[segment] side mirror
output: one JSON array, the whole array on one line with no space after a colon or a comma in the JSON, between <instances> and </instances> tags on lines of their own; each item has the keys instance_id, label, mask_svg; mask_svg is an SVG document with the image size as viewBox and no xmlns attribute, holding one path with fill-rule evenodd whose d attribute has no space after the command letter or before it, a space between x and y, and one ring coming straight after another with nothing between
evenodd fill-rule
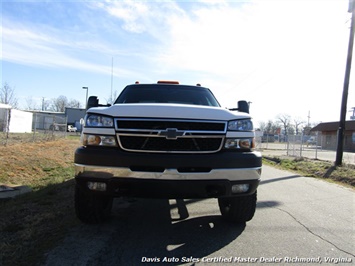
<instances>
[{"instance_id":1,"label":"side mirror","mask_svg":"<svg viewBox=\"0 0 355 266\"><path fill-rule=\"evenodd\" d=\"M90 109L92 107L98 107L99 105L99 100L97 96L90 96L87 103L86 109Z\"/></svg>"},{"instance_id":2,"label":"side mirror","mask_svg":"<svg viewBox=\"0 0 355 266\"><path fill-rule=\"evenodd\" d=\"M238 111L242 112L249 113L249 106L248 102L243 100L244 101L238 101Z\"/></svg>"},{"instance_id":3,"label":"side mirror","mask_svg":"<svg viewBox=\"0 0 355 266\"><path fill-rule=\"evenodd\" d=\"M87 103L87 108L86 108L87 110L93 107L99 107L99 106L103 107L107 107L111 106L110 104L102 105L104 104L99 104L99 100L97 96L90 96Z\"/></svg>"}]
</instances>

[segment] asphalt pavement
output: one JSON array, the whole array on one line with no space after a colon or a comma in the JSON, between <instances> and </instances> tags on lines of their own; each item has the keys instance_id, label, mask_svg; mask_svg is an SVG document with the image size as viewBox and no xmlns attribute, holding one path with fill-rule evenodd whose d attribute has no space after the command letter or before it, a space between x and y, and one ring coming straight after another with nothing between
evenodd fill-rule
<instances>
[{"instance_id":1,"label":"asphalt pavement","mask_svg":"<svg viewBox=\"0 0 355 266\"><path fill-rule=\"evenodd\" d=\"M355 261L355 236L354 232L355 218L354 190L318 179L306 177L264 165L261 181L258 191L257 209L254 218L245 224L237 224L226 222L220 216L217 199L115 199L111 219L102 225L89 225L81 224L71 229L57 246L46 254L44 265L56 266L69 265L103 265L107 266L148 264L153 265L177 265L200 266L240 265L353 265Z\"/></svg>"}]
</instances>

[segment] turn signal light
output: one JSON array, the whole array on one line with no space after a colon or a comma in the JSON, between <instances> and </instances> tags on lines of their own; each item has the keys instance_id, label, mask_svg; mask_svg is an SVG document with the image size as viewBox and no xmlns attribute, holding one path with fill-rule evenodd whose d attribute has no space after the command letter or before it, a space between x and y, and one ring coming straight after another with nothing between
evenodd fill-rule
<instances>
[{"instance_id":1,"label":"turn signal light","mask_svg":"<svg viewBox=\"0 0 355 266\"><path fill-rule=\"evenodd\" d=\"M81 139L83 146L109 146L114 147L112 146L117 146L115 138L115 136L92 135L88 134L83 134L81 137Z\"/></svg>"},{"instance_id":2,"label":"turn signal light","mask_svg":"<svg viewBox=\"0 0 355 266\"><path fill-rule=\"evenodd\" d=\"M224 148L227 149L251 149L255 148L255 142L254 138L245 138L241 139L235 138L227 138L225 142Z\"/></svg>"}]
</instances>

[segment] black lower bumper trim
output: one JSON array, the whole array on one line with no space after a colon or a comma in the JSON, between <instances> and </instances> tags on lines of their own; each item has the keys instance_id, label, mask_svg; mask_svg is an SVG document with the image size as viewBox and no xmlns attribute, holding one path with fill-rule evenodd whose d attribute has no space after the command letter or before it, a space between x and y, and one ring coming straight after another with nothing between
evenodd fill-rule
<instances>
[{"instance_id":1,"label":"black lower bumper trim","mask_svg":"<svg viewBox=\"0 0 355 266\"><path fill-rule=\"evenodd\" d=\"M92 191L92 193L99 193L115 197L128 196L132 197L153 198L161 198L174 199L179 198L183 199L190 198L215 198L233 196L249 195L255 192L258 186L260 180L246 180L240 181L218 180L172 180L130 179L124 178L98 179L92 178L76 177L76 181L78 185L88 192L87 181L98 182L105 182L108 188L106 192L97 192ZM236 184L249 184L249 189L247 192L239 194L232 194L231 187Z\"/></svg>"},{"instance_id":2,"label":"black lower bumper trim","mask_svg":"<svg viewBox=\"0 0 355 266\"><path fill-rule=\"evenodd\" d=\"M131 167L135 168L139 167L143 169L145 167L167 169L167 168L182 169L211 168L209 169L228 168L248 168L261 167L262 163L262 158L260 153L256 152L232 152L224 151L208 154L165 154L125 152L115 148L93 147L81 147L76 150L74 162L78 164L117 167Z\"/></svg>"}]
</instances>

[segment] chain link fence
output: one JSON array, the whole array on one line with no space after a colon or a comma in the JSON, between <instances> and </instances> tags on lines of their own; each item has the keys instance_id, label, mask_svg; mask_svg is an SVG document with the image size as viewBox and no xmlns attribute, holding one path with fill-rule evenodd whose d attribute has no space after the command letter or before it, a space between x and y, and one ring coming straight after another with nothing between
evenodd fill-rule
<instances>
[{"instance_id":1,"label":"chain link fence","mask_svg":"<svg viewBox=\"0 0 355 266\"><path fill-rule=\"evenodd\" d=\"M45 141L54 140L59 138L63 138L67 136L67 117L63 115L59 114L58 115L46 113L33 113L32 118L32 125L28 126L30 127L24 130L27 132L22 133L12 132L11 127L11 123L15 123L19 124L21 121L12 120L11 113L12 113L9 109L4 115L2 114L0 118L0 145L4 146L9 145L21 143L32 142Z\"/></svg>"},{"instance_id":2,"label":"chain link fence","mask_svg":"<svg viewBox=\"0 0 355 266\"><path fill-rule=\"evenodd\" d=\"M273 155L282 155L296 157L305 157L314 159L318 159L319 152L323 151L323 146L321 145L325 143L325 140L320 132L319 134L310 136L308 135L268 135L258 136L256 139L256 149L263 151L267 151L268 154ZM336 139L332 140L331 141L328 136L328 142L336 142Z\"/></svg>"},{"instance_id":3,"label":"chain link fence","mask_svg":"<svg viewBox=\"0 0 355 266\"><path fill-rule=\"evenodd\" d=\"M318 132L318 134L310 136L308 135L298 135L278 136L276 135L272 138L268 138L264 136L256 136L256 149L262 152L263 156L276 157L288 156L296 158L304 158L324 160L334 162L336 157L337 135L324 135ZM355 153L345 149L343 153L343 162L349 164L355 164ZM345 136L344 142L348 143L352 142L352 136Z\"/></svg>"}]
</instances>

